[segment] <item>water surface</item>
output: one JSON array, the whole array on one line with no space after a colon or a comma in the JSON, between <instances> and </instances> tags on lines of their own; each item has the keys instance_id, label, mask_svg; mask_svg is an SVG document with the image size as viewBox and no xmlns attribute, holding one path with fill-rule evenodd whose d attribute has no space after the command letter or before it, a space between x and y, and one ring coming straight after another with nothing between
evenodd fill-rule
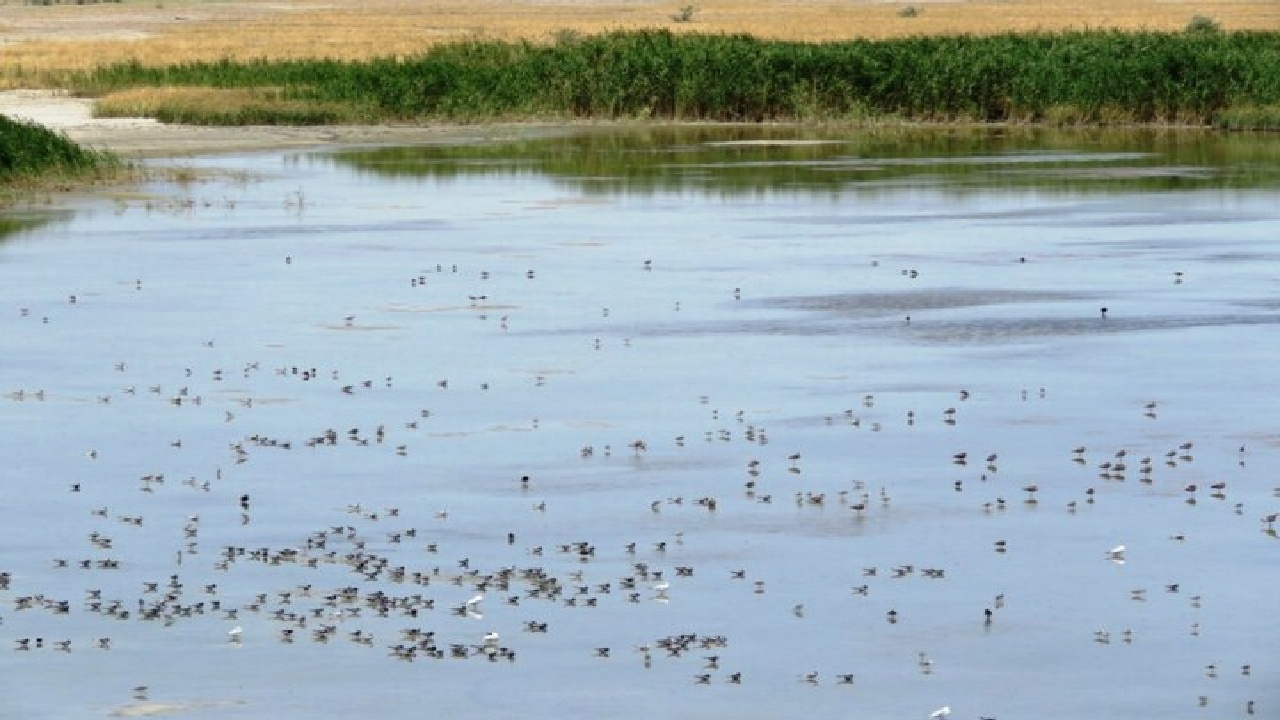
<instances>
[{"instance_id":1,"label":"water surface","mask_svg":"<svg viewBox=\"0 0 1280 720\"><path fill-rule=\"evenodd\" d=\"M536 141L198 159L209 182L151 188L155 200L93 204L68 218L0 226L0 319L5 359L0 414L7 468L1 479L0 632L6 718L78 718L148 710L236 718L404 716L766 718L924 718L944 704L962 718L1229 718L1277 713L1276 535L1259 519L1280 509L1272 363L1277 354L1277 141L1243 136L1002 133L868 136L830 131L705 129L583 133Z\"/></svg>"}]
</instances>

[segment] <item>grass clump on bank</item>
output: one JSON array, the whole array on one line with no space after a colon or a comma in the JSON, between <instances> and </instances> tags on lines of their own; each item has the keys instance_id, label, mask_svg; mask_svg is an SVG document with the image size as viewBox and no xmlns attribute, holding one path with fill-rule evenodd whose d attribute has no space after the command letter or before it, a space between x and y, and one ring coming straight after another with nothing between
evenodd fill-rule
<instances>
[{"instance_id":1,"label":"grass clump on bank","mask_svg":"<svg viewBox=\"0 0 1280 720\"><path fill-rule=\"evenodd\" d=\"M25 192L53 189L68 190L77 185L119 178L129 169L114 156L83 147L38 124L22 122L0 115L0 205L7 204Z\"/></svg>"},{"instance_id":2,"label":"grass clump on bank","mask_svg":"<svg viewBox=\"0 0 1280 720\"><path fill-rule=\"evenodd\" d=\"M152 117L162 122L224 126L269 125L327 125L359 122L366 117L351 104L294 99L277 89L269 88L147 87L109 93L98 100L94 111L101 117Z\"/></svg>"},{"instance_id":3,"label":"grass clump on bank","mask_svg":"<svg viewBox=\"0 0 1280 720\"><path fill-rule=\"evenodd\" d=\"M1215 117L1214 125L1220 129L1229 130L1245 130L1280 131L1280 104L1272 104L1263 106L1249 105L1236 106L1225 109Z\"/></svg>"},{"instance_id":4,"label":"grass clump on bank","mask_svg":"<svg viewBox=\"0 0 1280 720\"><path fill-rule=\"evenodd\" d=\"M1215 124L1235 109L1280 107L1280 33L1254 32L1127 33L1115 31L927 37L813 43L762 40L751 37L640 31L588 36L565 34L553 45L522 42L468 42L439 46L413 58L345 62L324 60L193 63L161 67L122 63L73 76L70 83L82 91L101 93L132 87L202 86L223 89L252 89L267 96L250 115L258 123L300 114L306 105L369 120L390 121L574 118L747 121L894 118L916 121L1039 122L1062 124ZM173 114L187 122L226 123L226 112L214 108Z\"/></svg>"}]
</instances>

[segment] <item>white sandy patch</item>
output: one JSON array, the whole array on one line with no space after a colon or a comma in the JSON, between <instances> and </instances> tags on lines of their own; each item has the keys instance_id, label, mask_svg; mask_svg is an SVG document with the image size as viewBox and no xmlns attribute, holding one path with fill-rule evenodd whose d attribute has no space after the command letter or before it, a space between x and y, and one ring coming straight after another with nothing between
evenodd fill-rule
<instances>
[{"instance_id":1,"label":"white sandy patch","mask_svg":"<svg viewBox=\"0 0 1280 720\"><path fill-rule=\"evenodd\" d=\"M97 149L111 151L127 157L178 157L224 153L343 146L371 146L472 143L492 140L497 129L513 139L565 136L581 129L607 127L609 123L511 123L482 126L462 125L254 126L217 127L162 123L150 118L94 118L93 99L74 97L64 91L23 89L0 91L0 114L25 121L36 122L64 134L71 140ZM546 207L595 203L592 199L570 200L561 199ZM509 308L496 306L435 309L500 310ZM604 244L592 241L564 243L581 247Z\"/></svg>"},{"instance_id":2,"label":"white sandy patch","mask_svg":"<svg viewBox=\"0 0 1280 720\"><path fill-rule=\"evenodd\" d=\"M146 118L94 118L93 113L94 100L90 99L73 97L61 91L51 90L12 90L0 92L0 113L19 120L38 123L55 130L67 130L75 128L131 128L157 125L157 120Z\"/></svg>"}]
</instances>

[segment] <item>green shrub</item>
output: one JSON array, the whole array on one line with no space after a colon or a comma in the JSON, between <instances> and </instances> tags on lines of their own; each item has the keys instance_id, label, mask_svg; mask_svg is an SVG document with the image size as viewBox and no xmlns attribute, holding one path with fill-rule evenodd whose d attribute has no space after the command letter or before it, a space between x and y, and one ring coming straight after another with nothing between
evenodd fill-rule
<instances>
[{"instance_id":1,"label":"green shrub","mask_svg":"<svg viewBox=\"0 0 1280 720\"><path fill-rule=\"evenodd\" d=\"M1186 27L1186 31L1190 33L1215 33L1221 30L1220 23L1207 16L1199 15L1193 17Z\"/></svg>"}]
</instances>

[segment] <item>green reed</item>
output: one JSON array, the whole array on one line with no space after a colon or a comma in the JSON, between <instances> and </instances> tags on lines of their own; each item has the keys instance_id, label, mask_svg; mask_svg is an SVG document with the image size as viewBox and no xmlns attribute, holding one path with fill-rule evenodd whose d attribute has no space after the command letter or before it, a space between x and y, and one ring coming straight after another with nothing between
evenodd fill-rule
<instances>
[{"instance_id":1,"label":"green reed","mask_svg":"<svg viewBox=\"0 0 1280 720\"><path fill-rule=\"evenodd\" d=\"M1280 106L1280 33L1254 32L1131 33L1114 31L931 37L815 43L761 40L752 37L641 31L588 36L565 33L556 43L466 42L435 47L416 57L355 62L325 60L195 63L163 67L120 64L73 76L65 82L83 91L98 93L136 86L197 85L223 88L280 87L282 99L345 104L359 108L361 117L381 120L571 118L644 118L741 121L892 118L932 121L1041 122L1055 124L1214 123L1229 115L1237 128L1250 117L1269 118L1274 113L1230 114L1233 108Z\"/></svg>"},{"instance_id":2,"label":"green reed","mask_svg":"<svg viewBox=\"0 0 1280 720\"><path fill-rule=\"evenodd\" d=\"M111 157L76 144L62 135L37 124L17 121L0 114L0 185L25 178L49 174L67 177L89 174L106 169L115 162Z\"/></svg>"}]
</instances>

